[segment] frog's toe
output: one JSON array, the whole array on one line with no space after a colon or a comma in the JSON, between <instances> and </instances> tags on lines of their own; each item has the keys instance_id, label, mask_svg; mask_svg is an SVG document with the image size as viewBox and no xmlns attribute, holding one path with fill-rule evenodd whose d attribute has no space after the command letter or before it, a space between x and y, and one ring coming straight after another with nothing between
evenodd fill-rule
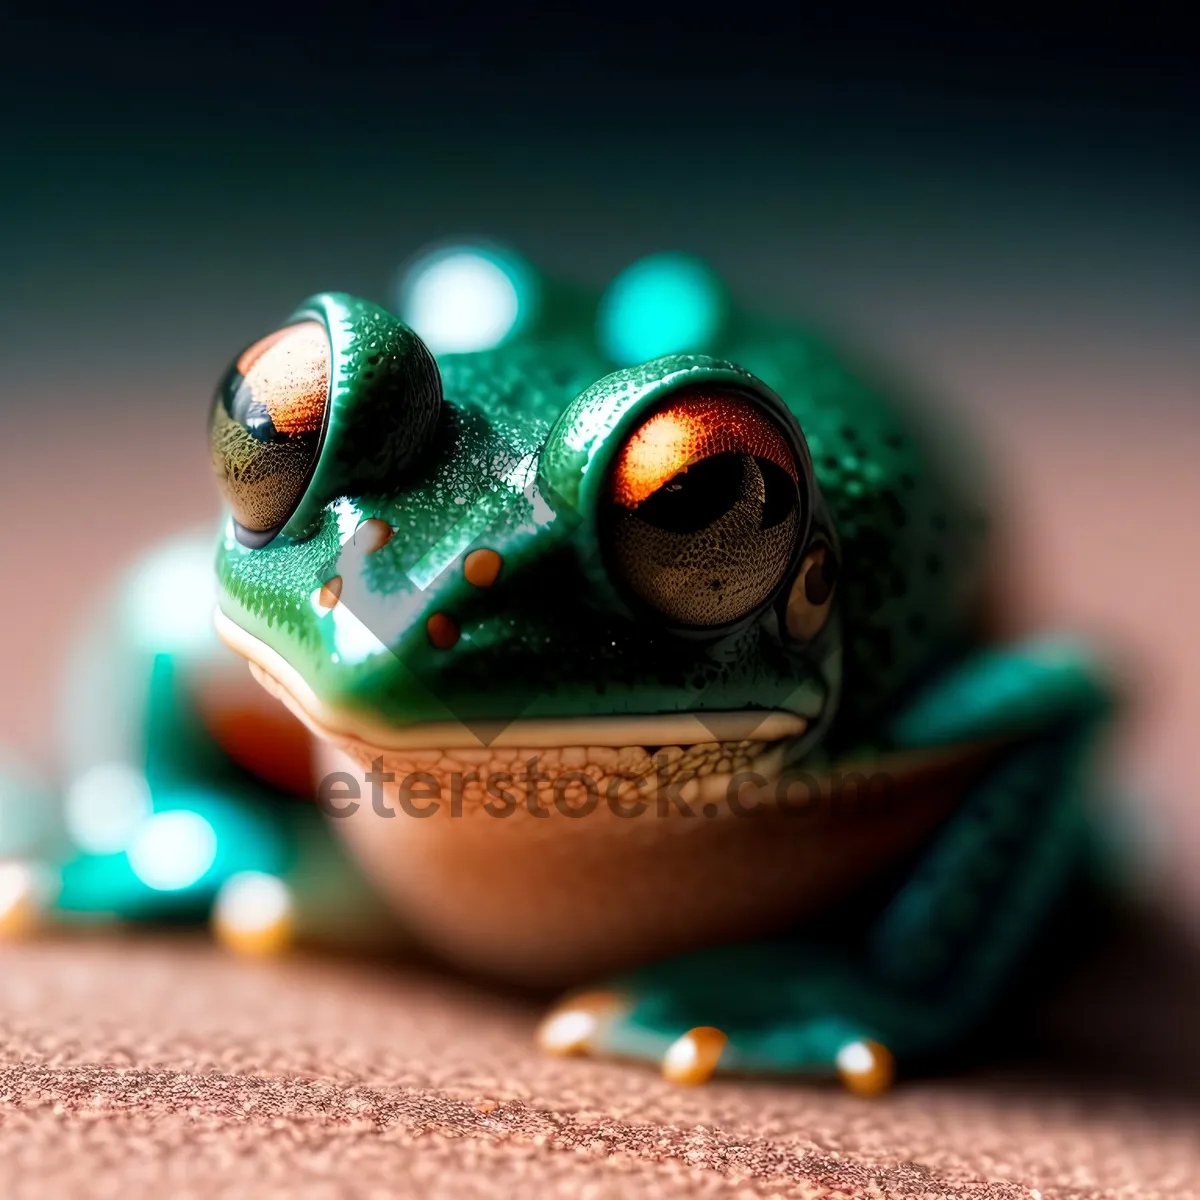
<instances>
[{"instance_id":1,"label":"frog's toe","mask_svg":"<svg viewBox=\"0 0 1200 1200\"><path fill-rule=\"evenodd\" d=\"M542 1052L559 1056L620 1053L623 1029L634 1005L629 997L618 991L592 991L569 995L544 1017L537 1030L537 1042ZM651 1055L661 1048L660 1071L667 1080L684 1086L705 1083L716 1071L727 1041L726 1033L712 1026L695 1026L672 1040L659 1032L652 1036L657 1045L644 1048Z\"/></svg>"},{"instance_id":2,"label":"frog's toe","mask_svg":"<svg viewBox=\"0 0 1200 1200\"><path fill-rule=\"evenodd\" d=\"M536 1036L539 1048L545 1053L562 1056L587 1054L603 1047L604 1037L609 1025L629 1008L628 1001L621 993L610 991L594 991L570 995L553 1008L543 1019L538 1028Z\"/></svg>"},{"instance_id":3,"label":"frog's toe","mask_svg":"<svg viewBox=\"0 0 1200 1200\"><path fill-rule=\"evenodd\" d=\"M42 908L38 876L34 866L20 860L0 861L0 940L14 939L30 932L40 923Z\"/></svg>"},{"instance_id":4,"label":"frog's toe","mask_svg":"<svg viewBox=\"0 0 1200 1200\"><path fill-rule=\"evenodd\" d=\"M790 1076L838 1080L855 1095L874 1096L889 1090L896 1072L896 1056L913 1054L937 1032L928 1019L900 1003L866 976L820 952L789 943L760 943L713 949L639 968L603 991L568 996L543 1022L538 1036L542 1049L559 1054L589 1054L654 1064L668 1081L685 1085L701 1084L717 1074Z\"/></svg>"},{"instance_id":5,"label":"frog's toe","mask_svg":"<svg viewBox=\"0 0 1200 1200\"><path fill-rule=\"evenodd\" d=\"M728 1042L728 1036L721 1030L712 1026L699 1026L688 1031L673 1042L663 1056L661 1066L662 1076L670 1082L686 1086L695 1086L707 1082L716 1071Z\"/></svg>"},{"instance_id":6,"label":"frog's toe","mask_svg":"<svg viewBox=\"0 0 1200 1200\"><path fill-rule=\"evenodd\" d=\"M294 900L288 885L277 876L257 871L244 871L233 875L221 885L214 902L210 924L214 936L221 945L239 954L251 957L261 957L279 954L292 947L294 931Z\"/></svg>"},{"instance_id":7,"label":"frog's toe","mask_svg":"<svg viewBox=\"0 0 1200 1200\"><path fill-rule=\"evenodd\" d=\"M895 1060L890 1050L880 1042L870 1039L860 1039L845 1043L837 1053L835 1061L840 1079L847 1090L855 1094L869 1097L878 1096L890 1090L895 1078Z\"/></svg>"}]
</instances>

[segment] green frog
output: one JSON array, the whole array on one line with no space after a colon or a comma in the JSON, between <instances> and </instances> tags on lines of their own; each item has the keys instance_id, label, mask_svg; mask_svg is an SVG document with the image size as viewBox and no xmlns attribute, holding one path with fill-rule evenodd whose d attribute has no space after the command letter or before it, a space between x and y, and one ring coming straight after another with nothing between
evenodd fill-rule
<instances>
[{"instance_id":1,"label":"green frog","mask_svg":"<svg viewBox=\"0 0 1200 1200\"><path fill-rule=\"evenodd\" d=\"M299 941L392 948L414 943L477 975L566 990L537 1032L545 1051L649 1060L677 1083L701 1083L716 1071L832 1076L863 1095L886 1090L897 1067L934 1060L981 1029L1050 916L1086 845L1090 769L1113 708L1112 689L1087 647L1063 636L999 645L987 624L995 582L979 464L945 420L846 360L817 335L737 305L710 267L683 254L655 255L624 271L599 296L546 277L509 249L482 244L438 247L409 266L390 310L342 293L317 294L234 359L210 403L209 450L225 508L213 565L211 530L155 550L122 584L74 651L64 716L68 784L50 872L24 858L7 909L48 920L206 920L231 950L267 954Z\"/></svg>"}]
</instances>

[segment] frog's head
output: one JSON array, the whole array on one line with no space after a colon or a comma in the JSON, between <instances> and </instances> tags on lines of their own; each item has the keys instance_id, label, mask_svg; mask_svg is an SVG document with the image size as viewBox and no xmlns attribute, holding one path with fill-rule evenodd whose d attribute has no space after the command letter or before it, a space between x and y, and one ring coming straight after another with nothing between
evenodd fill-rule
<instances>
[{"instance_id":1,"label":"frog's head","mask_svg":"<svg viewBox=\"0 0 1200 1200\"><path fill-rule=\"evenodd\" d=\"M643 774L661 749L673 766L722 781L747 768L771 775L808 752L828 725L837 702L841 642L833 597L839 549L801 428L781 396L736 364L698 353L674 353L621 369L594 344L595 306L542 296L541 313L493 346L435 357L411 328L371 302L328 293L306 300L278 330L239 354L217 391L209 429L215 471L231 513L218 553L219 627L224 637L310 726L370 759L381 753L418 762L514 758L589 765L603 796L604 776Z\"/></svg>"}]
</instances>

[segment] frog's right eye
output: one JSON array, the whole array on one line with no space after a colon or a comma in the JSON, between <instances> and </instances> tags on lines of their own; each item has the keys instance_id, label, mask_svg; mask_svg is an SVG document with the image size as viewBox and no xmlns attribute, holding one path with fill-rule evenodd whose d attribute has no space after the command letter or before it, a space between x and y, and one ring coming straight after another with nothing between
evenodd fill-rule
<instances>
[{"instance_id":1,"label":"frog's right eye","mask_svg":"<svg viewBox=\"0 0 1200 1200\"><path fill-rule=\"evenodd\" d=\"M780 584L794 556L806 515L807 480L784 432L749 398L733 393L698 391L679 393L643 421L620 447L611 474L604 533L615 574L637 599L679 628L712 629L741 620L763 605Z\"/></svg>"},{"instance_id":2,"label":"frog's right eye","mask_svg":"<svg viewBox=\"0 0 1200 1200\"><path fill-rule=\"evenodd\" d=\"M323 322L309 319L292 324L251 345L235 360L218 387L211 412L209 432L212 463L220 488L238 526L239 539L253 546L269 541L295 512L316 467L328 419L332 356L329 335Z\"/></svg>"}]
</instances>

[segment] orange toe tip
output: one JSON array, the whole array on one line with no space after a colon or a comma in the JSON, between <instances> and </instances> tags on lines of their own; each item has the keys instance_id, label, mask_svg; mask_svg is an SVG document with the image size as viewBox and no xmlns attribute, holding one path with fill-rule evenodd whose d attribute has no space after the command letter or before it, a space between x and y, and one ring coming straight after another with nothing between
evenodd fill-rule
<instances>
[{"instance_id":1,"label":"orange toe tip","mask_svg":"<svg viewBox=\"0 0 1200 1200\"><path fill-rule=\"evenodd\" d=\"M234 953L249 958L269 958L284 954L291 949L294 943L293 930L289 921L281 921L266 927L255 929L244 929L214 921L212 927L214 937L221 946Z\"/></svg>"},{"instance_id":2,"label":"orange toe tip","mask_svg":"<svg viewBox=\"0 0 1200 1200\"><path fill-rule=\"evenodd\" d=\"M47 883L34 866L25 861L0 861L0 941L21 938L35 932L41 921Z\"/></svg>"},{"instance_id":3,"label":"orange toe tip","mask_svg":"<svg viewBox=\"0 0 1200 1200\"><path fill-rule=\"evenodd\" d=\"M591 992L568 997L546 1015L539 1025L536 1035L537 1045L545 1053L561 1056L586 1054L591 1050L597 1033L605 1019L622 1006L622 999L616 993L602 992Z\"/></svg>"},{"instance_id":4,"label":"orange toe tip","mask_svg":"<svg viewBox=\"0 0 1200 1200\"><path fill-rule=\"evenodd\" d=\"M695 1086L707 1082L716 1070L727 1042L727 1034L714 1027L696 1027L681 1036L669 1047L663 1057L661 1067L663 1076L670 1082L685 1086Z\"/></svg>"},{"instance_id":5,"label":"orange toe tip","mask_svg":"<svg viewBox=\"0 0 1200 1200\"><path fill-rule=\"evenodd\" d=\"M235 953L248 957L271 957L282 954L292 947L295 937L295 925L291 891L282 879L259 872L248 871L234 875L223 884L217 895L211 919L211 930L218 943Z\"/></svg>"},{"instance_id":6,"label":"orange toe tip","mask_svg":"<svg viewBox=\"0 0 1200 1200\"><path fill-rule=\"evenodd\" d=\"M891 1051L881 1043L870 1040L862 1040L846 1044L838 1053L836 1061L839 1077L847 1090L857 1095L869 1097L879 1096L891 1089L895 1075L895 1062Z\"/></svg>"}]
</instances>

